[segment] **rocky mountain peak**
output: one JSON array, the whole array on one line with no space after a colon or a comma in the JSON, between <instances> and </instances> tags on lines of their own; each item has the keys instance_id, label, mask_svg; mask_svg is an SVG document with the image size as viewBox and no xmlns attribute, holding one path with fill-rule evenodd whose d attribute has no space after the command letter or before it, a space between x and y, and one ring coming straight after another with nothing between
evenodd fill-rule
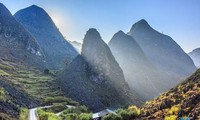
<instances>
[{"instance_id":1,"label":"rocky mountain peak","mask_svg":"<svg viewBox=\"0 0 200 120\"><path fill-rule=\"evenodd\" d=\"M153 29L151 27L145 19L141 19L141 20L137 22L134 24L133 25L130 31L130 32L135 30L138 29L136 30L140 29L144 30L148 30L151 29L149 30Z\"/></svg>"},{"instance_id":2,"label":"rocky mountain peak","mask_svg":"<svg viewBox=\"0 0 200 120\"><path fill-rule=\"evenodd\" d=\"M88 30L85 36L84 41L84 42L88 41L92 41L101 40L101 37L99 33L95 28L92 28Z\"/></svg>"}]
</instances>

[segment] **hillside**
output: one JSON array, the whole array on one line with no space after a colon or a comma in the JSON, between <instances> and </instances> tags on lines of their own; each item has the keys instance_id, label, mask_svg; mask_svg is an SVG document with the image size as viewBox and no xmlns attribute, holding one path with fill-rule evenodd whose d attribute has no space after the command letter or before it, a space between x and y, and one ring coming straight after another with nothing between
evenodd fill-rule
<instances>
[{"instance_id":1,"label":"hillside","mask_svg":"<svg viewBox=\"0 0 200 120\"><path fill-rule=\"evenodd\" d=\"M142 115L141 116L142 119L161 119L165 118L167 120L175 120L175 118L184 117L190 117L190 120L195 120L200 119L200 69L198 69L195 73L180 84L173 88L167 92L164 93L158 97L151 101L146 102L146 104L142 107L141 111L143 111Z\"/></svg>"},{"instance_id":2,"label":"hillside","mask_svg":"<svg viewBox=\"0 0 200 120\"><path fill-rule=\"evenodd\" d=\"M21 108L31 108L45 104L48 99L52 97L56 99L56 97L59 97L59 101L65 100L64 99L64 97L62 93L59 89L54 82L55 78L53 75L45 73L33 67L29 67L29 68L23 64L19 64L14 61L9 61L0 59L0 90L1 88L0 111L1 115L0 116L5 116L4 112L5 113L11 118L17 118L19 117L19 113ZM53 101L56 102L56 100Z\"/></svg>"},{"instance_id":3,"label":"hillside","mask_svg":"<svg viewBox=\"0 0 200 120\"><path fill-rule=\"evenodd\" d=\"M0 2L0 52L0 58L3 59L12 60L18 62L19 64L22 62L28 66L29 65L34 66L39 68L44 69L44 61L45 61L43 53L40 47L37 43L36 41L29 32L25 30L23 26L15 20L15 19L11 14L9 10L2 4Z\"/></svg>"}]
</instances>

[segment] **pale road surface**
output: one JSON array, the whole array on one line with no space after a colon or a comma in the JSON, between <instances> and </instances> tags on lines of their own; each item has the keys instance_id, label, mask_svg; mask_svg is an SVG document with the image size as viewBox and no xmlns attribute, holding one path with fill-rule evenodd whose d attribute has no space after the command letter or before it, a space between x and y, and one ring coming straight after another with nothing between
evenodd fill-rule
<instances>
[{"instance_id":1,"label":"pale road surface","mask_svg":"<svg viewBox=\"0 0 200 120\"><path fill-rule=\"evenodd\" d=\"M33 108L29 110L29 120L37 120L36 113L36 109L38 108Z\"/></svg>"}]
</instances>

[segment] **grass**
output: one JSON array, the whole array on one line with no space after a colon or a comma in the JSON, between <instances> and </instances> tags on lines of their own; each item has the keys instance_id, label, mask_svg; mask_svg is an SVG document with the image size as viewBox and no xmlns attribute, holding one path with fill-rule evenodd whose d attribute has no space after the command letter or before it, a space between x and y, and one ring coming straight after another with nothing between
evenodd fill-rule
<instances>
[{"instance_id":1,"label":"grass","mask_svg":"<svg viewBox=\"0 0 200 120\"><path fill-rule=\"evenodd\" d=\"M6 72L0 69L0 76L8 76L10 75Z\"/></svg>"}]
</instances>

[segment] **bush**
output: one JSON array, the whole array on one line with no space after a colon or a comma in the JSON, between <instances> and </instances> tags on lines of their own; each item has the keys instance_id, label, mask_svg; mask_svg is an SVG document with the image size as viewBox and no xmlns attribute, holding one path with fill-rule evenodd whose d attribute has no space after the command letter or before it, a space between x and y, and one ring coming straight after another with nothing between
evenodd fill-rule
<instances>
[{"instance_id":1,"label":"bush","mask_svg":"<svg viewBox=\"0 0 200 120\"><path fill-rule=\"evenodd\" d=\"M21 108L20 111L20 118L18 119L23 120L27 120L28 118L28 113L29 113L27 108Z\"/></svg>"},{"instance_id":2,"label":"bush","mask_svg":"<svg viewBox=\"0 0 200 120\"><path fill-rule=\"evenodd\" d=\"M44 74L49 74L50 73L49 69L45 69L44 72Z\"/></svg>"},{"instance_id":3,"label":"bush","mask_svg":"<svg viewBox=\"0 0 200 120\"><path fill-rule=\"evenodd\" d=\"M109 114L103 117L103 120L123 120L121 116L113 114L112 112L111 114Z\"/></svg>"},{"instance_id":4,"label":"bush","mask_svg":"<svg viewBox=\"0 0 200 120\"><path fill-rule=\"evenodd\" d=\"M65 119L63 120L79 120L79 116L75 113L69 113L71 114L67 114L63 117L61 117Z\"/></svg>"},{"instance_id":5,"label":"bush","mask_svg":"<svg viewBox=\"0 0 200 120\"><path fill-rule=\"evenodd\" d=\"M170 116L166 116L164 120L177 120L177 116L176 115L172 115Z\"/></svg>"},{"instance_id":6,"label":"bush","mask_svg":"<svg viewBox=\"0 0 200 120\"><path fill-rule=\"evenodd\" d=\"M79 116L80 120L92 120L92 113L87 114L89 113L81 113Z\"/></svg>"},{"instance_id":7,"label":"bush","mask_svg":"<svg viewBox=\"0 0 200 120\"><path fill-rule=\"evenodd\" d=\"M60 117L59 117L55 114L50 112L46 112L41 109L37 109L37 113L38 113L39 120L61 120Z\"/></svg>"},{"instance_id":8,"label":"bush","mask_svg":"<svg viewBox=\"0 0 200 120\"><path fill-rule=\"evenodd\" d=\"M128 110L118 109L117 112L117 114L121 116L123 120L129 120L134 117L134 115L132 111Z\"/></svg>"},{"instance_id":9,"label":"bush","mask_svg":"<svg viewBox=\"0 0 200 120\"><path fill-rule=\"evenodd\" d=\"M5 89L0 87L0 100L5 101L6 99L6 94L7 94L5 90L3 90Z\"/></svg>"},{"instance_id":10,"label":"bush","mask_svg":"<svg viewBox=\"0 0 200 120\"><path fill-rule=\"evenodd\" d=\"M141 114L141 110L135 106L129 106L128 110L132 111L134 116L139 116Z\"/></svg>"}]
</instances>

